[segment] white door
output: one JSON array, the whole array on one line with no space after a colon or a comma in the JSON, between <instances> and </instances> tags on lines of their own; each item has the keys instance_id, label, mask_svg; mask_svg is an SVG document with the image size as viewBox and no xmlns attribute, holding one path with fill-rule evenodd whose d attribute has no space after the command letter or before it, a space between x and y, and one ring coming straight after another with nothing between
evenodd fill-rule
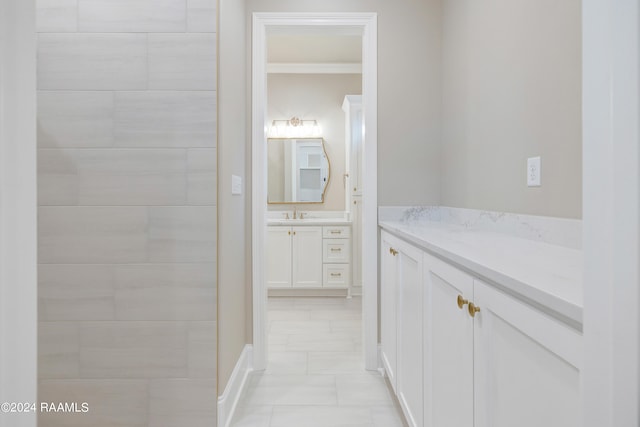
<instances>
[{"instance_id":1,"label":"white door","mask_svg":"<svg viewBox=\"0 0 640 427\"><path fill-rule=\"evenodd\" d=\"M475 427L577 427L581 425L580 374L582 343L581 333L565 324L477 280L475 280L474 301L480 310L475 319Z\"/></svg>"},{"instance_id":2,"label":"white door","mask_svg":"<svg viewBox=\"0 0 640 427\"><path fill-rule=\"evenodd\" d=\"M474 360L474 342L473 319L469 314L467 301L473 301L473 278L450 265L432 256L424 254L424 281L425 285L424 308L424 340L425 344L424 373L425 392L424 396L425 418L425 427L473 427L474 407ZM459 296L461 307L457 304Z\"/></svg>"},{"instance_id":3,"label":"white door","mask_svg":"<svg viewBox=\"0 0 640 427\"><path fill-rule=\"evenodd\" d=\"M292 249L293 253L292 277L293 287L322 287L323 278L322 257L322 227L308 226L303 226L299 227L292 227L293 239Z\"/></svg>"},{"instance_id":4,"label":"white door","mask_svg":"<svg viewBox=\"0 0 640 427\"><path fill-rule=\"evenodd\" d=\"M399 277L398 328L397 390L398 398L410 427L423 427L423 422L423 291L424 284L422 279L423 271L423 252L418 249L403 242L399 248Z\"/></svg>"},{"instance_id":5,"label":"white door","mask_svg":"<svg viewBox=\"0 0 640 427\"><path fill-rule=\"evenodd\" d=\"M381 235L381 252L380 256L381 270L381 293L380 297L381 311L381 354L383 367L393 389L397 392L396 370L397 362L397 307L398 253L397 239L382 230Z\"/></svg>"},{"instance_id":6,"label":"white door","mask_svg":"<svg viewBox=\"0 0 640 427\"><path fill-rule=\"evenodd\" d=\"M266 265L267 283L269 288L290 288L292 285L292 248L291 244L292 232L290 227L271 226L267 228Z\"/></svg>"}]
</instances>

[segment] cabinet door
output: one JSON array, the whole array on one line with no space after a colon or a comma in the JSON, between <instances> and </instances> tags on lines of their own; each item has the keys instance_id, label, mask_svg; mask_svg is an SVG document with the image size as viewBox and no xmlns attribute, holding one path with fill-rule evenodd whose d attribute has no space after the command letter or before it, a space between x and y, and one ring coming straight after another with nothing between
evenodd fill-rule
<instances>
[{"instance_id":1,"label":"cabinet door","mask_svg":"<svg viewBox=\"0 0 640 427\"><path fill-rule=\"evenodd\" d=\"M358 290L354 293L361 294L362 284L362 196L354 196L352 204L352 255L351 259L352 269L352 286Z\"/></svg>"},{"instance_id":2,"label":"cabinet door","mask_svg":"<svg viewBox=\"0 0 640 427\"><path fill-rule=\"evenodd\" d=\"M267 230L266 270L267 278L267 283L269 288L290 288L292 285L292 270L291 241L292 233L290 227L269 226Z\"/></svg>"},{"instance_id":3,"label":"cabinet door","mask_svg":"<svg viewBox=\"0 0 640 427\"><path fill-rule=\"evenodd\" d=\"M381 252L380 257L381 267L381 292L380 296L381 314L381 356L384 369L387 376L394 391L397 393L397 378L396 374L397 358L397 297L398 265L397 240L387 233L382 230L381 237Z\"/></svg>"},{"instance_id":4,"label":"cabinet door","mask_svg":"<svg viewBox=\"0 0 640 427\"><path fill-rule=\"evenodd\" d=\"M580 399L581 333L565 324L476 279L474 302L480 309L475 318L475 427L576 427L580 425L581 406Z\"/></svg>"},{"instance_id":5,"label":"cabinet door","mask_svg":"<svg viewBox=\"0 0 640 427\"><path fill-rule=\"evenodd\" d=\"M473 277L432 256L424 254L424 273L425 287L424 304L425 308L424 327L425 356L424 361L424 376L425 392L424 396L425 416L425 427L452 427L473 426L474 408L474 383L473 346L474 342L473 319L469 314L466 303L461 309L458 305L458 295L468 301L473 301Z\"/></svg>"},{"instance_id":6,"label":"cabinet door","mask_svg":"<svg viewBox=\"0 0 640 427\"><path fill-rule=\"evenodd\" d=\"M322 265L322 227L306 226L292 227L293 235L293 242L292 246L293 256L293 264L292 268L293 276L293 287L322 287L323 276Z\"/></svg>"},{"instance_id":7,"label":"cabinet door","mask_svg":"<svg viewBox=\"0 0 640 427\"><path fill-rule=\"evenodd\" d=\"M399 277L398 328L397 395L410 427L423 427L423 408L424 404L423 393L423 297L423 251L402 242L399 248Z\"/></svg>"}]
</instances>

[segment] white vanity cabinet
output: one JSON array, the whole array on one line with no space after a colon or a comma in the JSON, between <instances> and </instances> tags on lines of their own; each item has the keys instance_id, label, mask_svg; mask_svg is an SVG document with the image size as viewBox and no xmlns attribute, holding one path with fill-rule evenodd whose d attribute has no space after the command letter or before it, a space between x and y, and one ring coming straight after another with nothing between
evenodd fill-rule
<instances>
[{"instance_id":1,"label":"white vanity cabinet","mask_svg":"<svg viewBox=\"0 0 640 427\"><path fill-rule=\"evenodd\" d=\"M269 289L338 288L348 288L350 284L350 275L351 237L349 225L336 226L306 225L295 226L269 225L267 229L267 240L266 263L267 284Z\"/></svg>"},{"instance_id":2,"label":"white vanity cabinet","mask_svg":"<svg viewBox=\"0 0 640 427\"><path fill-rule=\"evenodd\" d=\"M383 288L381 301L382 323L382 358L401 406L411 427L419 427L423 425L423 377L422 373L423 357L423 279L423 255L420 250L383 232L382 237L383 246L382 265Z\"/></svg>"},{"instance_id":3,"label":"white vanity cabinet","mask_svg":"<svg viewBox=\"0 0 640 427\"><path fill-rule=\"evenodd\" d=\"M510 427L514 426L577 427L580 423L580 378L582 334L574 327L494 285L483 282L472 271L466 272L382 229L381 238L381 347L383 365L410 426L447 427Z\"/></svg>"},{"instance_id":4,"label":"white vanity cabinet","mask_svg":"<svg viewBox=\"0 0 640 427\"><path fill-rule=\"evenodd\" d=\"M267 273L267 283L269 288L313 288L322 287L323 275L322 250L322 226L269 226L267 233L267 263L266 267Z\"/></svg>"}]
</instances>

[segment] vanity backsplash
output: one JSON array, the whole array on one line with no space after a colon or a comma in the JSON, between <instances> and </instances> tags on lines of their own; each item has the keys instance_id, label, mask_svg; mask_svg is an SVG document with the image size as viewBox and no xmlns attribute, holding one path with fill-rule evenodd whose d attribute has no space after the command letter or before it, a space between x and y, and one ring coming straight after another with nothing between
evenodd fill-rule
<instances>
[{"instance_id":1,"label":"vanity backsplash","mask_svg":"<svg viewBox=\"0 0 640 427\"><path fill-rule=\"evenodd\" d=\"M447 207L441 206L414 206L412 207L379 207L379 221L398 221L409 224L416 224L438 222L457 225L472 230L495 232L575 249L582 249L582 220L539 216L480 210Z\"/></svg>"}]
</instances>

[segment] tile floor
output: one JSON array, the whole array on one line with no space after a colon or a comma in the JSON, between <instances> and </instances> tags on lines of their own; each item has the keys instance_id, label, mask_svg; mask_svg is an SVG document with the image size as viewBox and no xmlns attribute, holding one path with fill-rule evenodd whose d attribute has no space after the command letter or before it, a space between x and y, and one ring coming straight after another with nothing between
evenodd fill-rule
<instances>
[{"instance_id":1,"label":"tile floor","mask_svg":"<svg viewBox=\"0 0 640 427\"><path fill-rule=\"evenodd\" d=\"M364 371L362 351L361 298L312 298L270 298L268 306L269 336L269 359L266 371L252 373L231 426L236 427L404 427L403 421L384 380L379 373Z\"/></svg>"}]
</instances>

